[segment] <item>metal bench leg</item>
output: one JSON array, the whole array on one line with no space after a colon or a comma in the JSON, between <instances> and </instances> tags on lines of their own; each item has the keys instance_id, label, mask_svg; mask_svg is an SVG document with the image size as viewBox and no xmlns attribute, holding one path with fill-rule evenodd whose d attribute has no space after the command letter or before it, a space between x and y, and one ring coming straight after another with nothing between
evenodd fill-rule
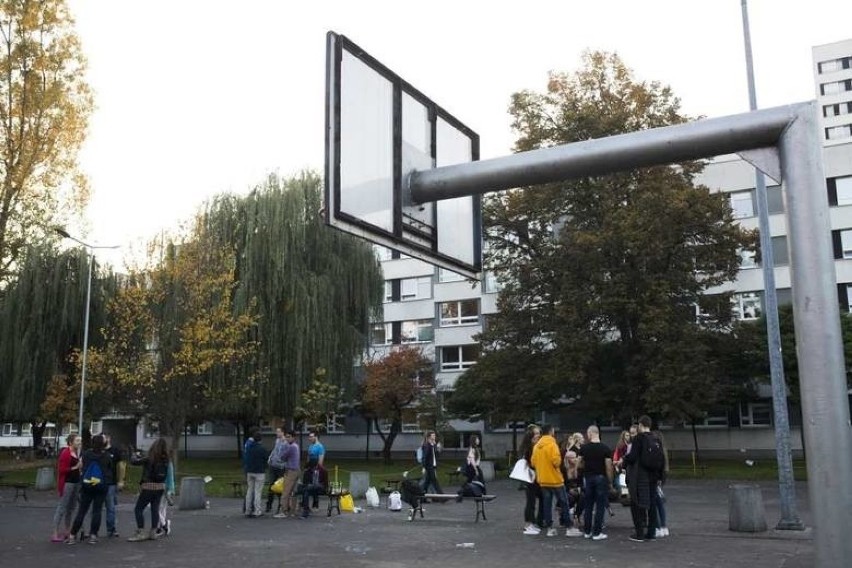
<instances>
[{"instance_id":1,"label":"metal bench leg","mask_svg":"<svg viewBox=\"0 0 852 568\"><path fill-rule=\"evenodd\" d=\"M476 518L475 522L478 522L481 514L483 521L488 521L485 512L485 502L481 500L475 500L477 509L476 512Z\"/></svg>"}]
</instances>

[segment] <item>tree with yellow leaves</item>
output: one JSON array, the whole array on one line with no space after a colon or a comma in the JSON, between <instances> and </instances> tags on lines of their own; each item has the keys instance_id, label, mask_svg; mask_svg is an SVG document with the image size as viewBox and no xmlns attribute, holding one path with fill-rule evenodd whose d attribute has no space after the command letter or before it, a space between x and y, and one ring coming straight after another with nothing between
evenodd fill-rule
<instances>
[{"instance_id":1,"label":"tree with yellow leaves","mask_svg":"<svg viewBox=\"0 0 852 568\"><path fill-rule=\"evenodd\" d=\"M0 158L0 284L6 281L25 245L45 227L62 220L57 218L64 211L79 211L88 199L86 180L78 170L77 155L84 138L93 103L91 91L84 79L86 64L79 40L74 30L74 21L64 0L0 0Z\"/></svg>"}]
</instances>

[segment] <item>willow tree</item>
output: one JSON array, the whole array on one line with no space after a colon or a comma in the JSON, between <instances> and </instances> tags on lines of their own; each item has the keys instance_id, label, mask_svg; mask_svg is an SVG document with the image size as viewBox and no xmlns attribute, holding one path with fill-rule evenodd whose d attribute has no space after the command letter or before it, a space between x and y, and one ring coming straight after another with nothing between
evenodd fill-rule
<instances>
[{"instance_id":1,"label":"willow tree","mask_svg":"<svg viewBox=\"0 0 852 568\"><path fill-rule=\"evenodd\" d=\"M238 374L249 377L265 373L266 380L259 383L258 398L250 408L235 404L228 415L251 422L262 416L293 417L301 396L312 383L316 369L324 369L329 383L342 388L350 399L353 392L353 364L364 350L370 318L380 307L383 284L380 267L371 247L364 242L327 227L321 218L322 196L320 178L311 172L287 179L271 176L245 197L223 195L208 203L203 214L203 231L209 241L227 243L236 250L236 274L238 283L234 292L235 307L255 300L259 317L256 331L259 347L256 357L244 361Z\"/></svg>"},{"instance_id":2,"label":"willow tree","mask_svg":"<svg viewBox=\"0 0 852 568\"><path fill-rule=\"evenodd\" d=\"M707 290L736 278L740 263L739 250L753 246L754 238L735 223L725 197L694 183L703 164L690 162L554 183L528 190L520 189L501 193L487 200L483 212L490 252L489 265L504 285L498 301L499 310L482 336L486 358L506 345L524 346L530 356L549 359L536 380L551 385L550 392L531 393L543 407L564 394L590 405L592 414L620 419L665 406L681 373L692 373L708 379L710 349L692 351L693 358L682 357L685 337L704 342L708 335L695 333L696 308ZM514 147L518 152L687 122L678 100L667 86L637 80L630 69L614 54L593 52L585 54L582 68L574 73L551 73L545 92L524 91L513 95L510 110L518 137ZM713 317L719 332L730 319L730 306L724 301L715 301ZM712 388L696 399L707 408L719 403Z\"/></svg>"},{"instance_id":3,"label":"willow tree","mask_svg":"<svg viewBox=\"0 0 852 568\"><path fill-rule=\"evenodd\" d=\"M39 409L48 392L48 385L55 375L62 375L69 393L79 393L79 375L74 372L73 354L82 348L89 258L83 249L58 253L48 246L31 246L19 258L18 272L0 295L0 413L6 420L35 422L38 416L52 421L63 417L58 415L44 416ZM109 271L95 265L93 269L89 344L99 346L103 342L99 330L105 319L106 303L116 290L116 276ZM77 402L73 402L73 409L77 409Z\"/></svg>"},{"instance_id":4,"label":"willow tree","mask_svg":"<svg viewBox=\"0 0 852 568\"><path fill-rule=\"evenodd\" d=\"M89 87L84 80L87 65L65 0L3 0L0 4L0 154L0 284L8 278L27 243L46 226L63 220L55 218L67 211L80 211L88 198L85 179L78 170L77 155L84 138L93 103Z\"/></svg>"}]
</instances>

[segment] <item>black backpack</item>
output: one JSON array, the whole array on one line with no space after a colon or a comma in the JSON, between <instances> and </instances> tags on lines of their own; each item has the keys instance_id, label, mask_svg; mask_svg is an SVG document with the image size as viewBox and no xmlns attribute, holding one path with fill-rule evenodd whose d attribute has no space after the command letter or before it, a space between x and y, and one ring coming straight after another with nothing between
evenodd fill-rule
<instances>
[{"instance_id":1,"label":"black backpack","mask_svg":"<svg viewBox=\"0 0 852 568\"><path fill-rule=\"evenodd\" d=\"M662 472L665 466L665 457L663 448L659 439L655 436L651 434L646 434L644 442L644 446L639 457L640 464L644 469L655 472Z\"/></svg>"}]
</instances>

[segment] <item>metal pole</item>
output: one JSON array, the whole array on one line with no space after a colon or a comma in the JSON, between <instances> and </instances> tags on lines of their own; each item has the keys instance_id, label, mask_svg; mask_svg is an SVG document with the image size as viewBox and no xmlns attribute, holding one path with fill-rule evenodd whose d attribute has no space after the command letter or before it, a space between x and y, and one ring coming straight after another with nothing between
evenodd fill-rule
<instances>
[{"instance_id":1,"label":"metal pole","mask_svg":"<svg viewBox=\"0 0 852 568\"><path fill-rule=\"evenodd\" d=\"M778 146L784 169L788 206L786 212L791 250L792 289L804 428L809 458L807 462L809 497L814 527L816 565L820 568L846 568L852 558L852 540L846 532L852 521L852 470L849 463L852 447L849 400L839 314L828 204L824 196L825 179L822 164L822 147L816 102L811 101L779 140Z\"/></svg>"},{"instance_id":2,"label":"metal pole","mask_svg":"<svg viewBox=\"0 0 852 568\"><path fill-rule=\"evenodd\" d=\"M86 374L87 370L87 357L91 300L92 277L94 260L94 251L90 249L89 254L88 280L86 302L82 361L81 380L79 410L78 427L78 435L83 436L83 422Z\"/></svg>"},{"instance_id":3,"label":"metal pole","mask_svg":"<svg viewBox=\"0 0 852 568\"><path fill-rule=\"evenodd\" d=\"M785 380L783 366L777 296L774 274L774 257L770 229L767 192L764 173L755 169L756 197L762 258L762 271L764 282L765 310L775 427L781 514L781 518L775 528L782 530L804 530L804 525L797 513L795 483L793 471L792 455ZM757 104L747 4L747 0L741 0L742 15L750 110L757 110Z\"/></svg>"}]
</instances>

